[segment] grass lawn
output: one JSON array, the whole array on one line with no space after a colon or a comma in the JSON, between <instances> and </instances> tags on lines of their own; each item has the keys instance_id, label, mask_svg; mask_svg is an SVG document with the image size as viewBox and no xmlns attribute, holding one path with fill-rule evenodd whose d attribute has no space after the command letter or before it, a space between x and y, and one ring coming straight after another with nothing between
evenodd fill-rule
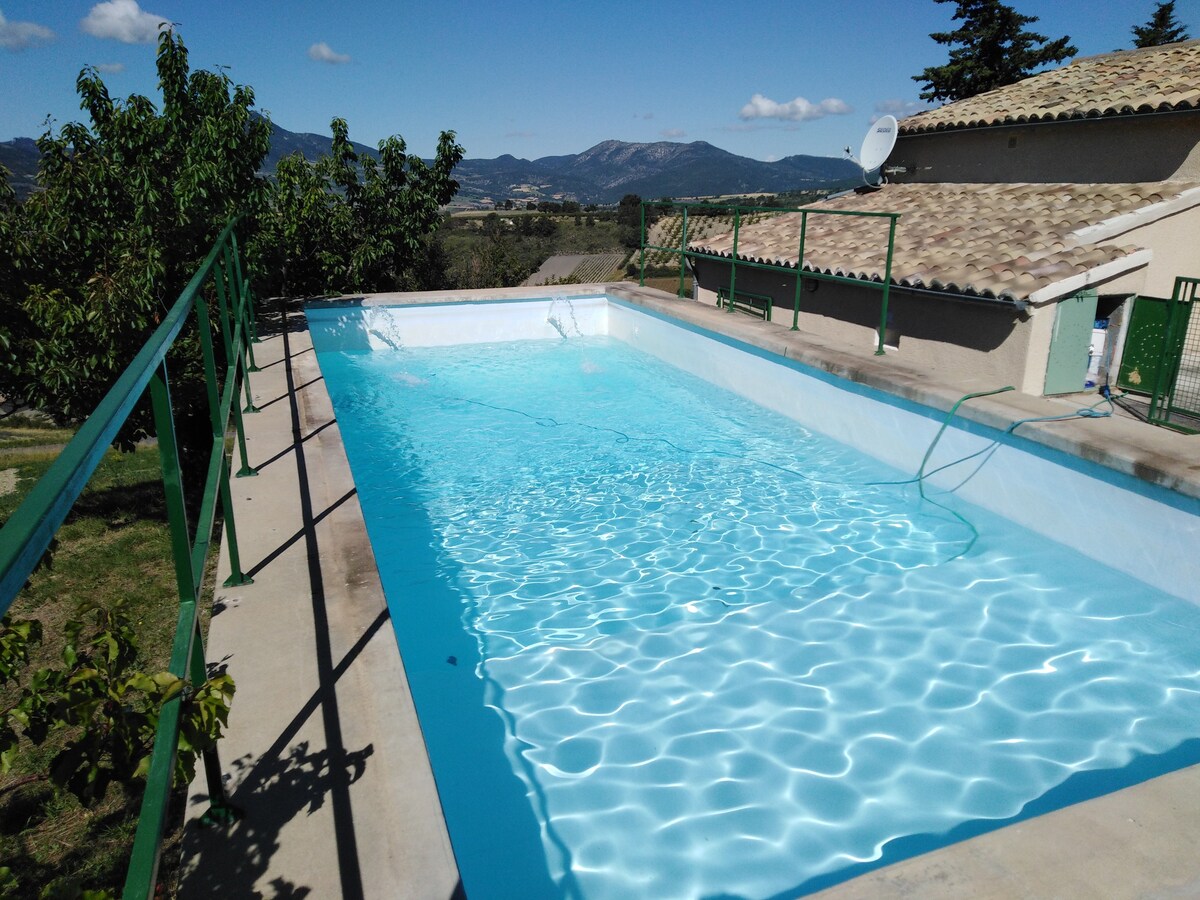
<instances>
[{"instance_id":1,"label":"grass lawn","mask_svg":"<svg viewBox=\"0 0 1200 900\"><path fill-rule=\"evenodd\" d=\"M644 286L654 288L674 294L678 294L679 284L679 279L677 275L667 277L646 277ZM686 274L684 280L684 297L691 297L693 287L691 274ZM637 276L632 276L630 280L637 281Z\"/></svg>"},{"instance_id":2,"label":"grass lawn","mask_svg":"<svg viewBox=\"0 0 1200 900\"><path fill-rule=\"evenodd\" d=\"M179 612L157 449L149 446L128 454L109 451L60 531L50 563L37 571L9 610L13 617L40 619L44 629L44 643L34 649L28 670L60 662L62 625L75 616L76 603L84 598L110 603L122 598L137 625L142 666L150 672L165 670ZM8 866L19 885L0 895L35 898L46 888L69 891L73 886L121 891L142 791L110 787L102 802L85 809L71 794L57 794L45 780L29 781L29 777L46 772L46 764L63 744L64 735L52 735L40 749L25 742L11 772L0 776L0 866ZM0 521L6 520L56 457L54 443L69 439L69 432L7 428L0 432ZM178 856L178 829L164 846L160 882L170 887ZM0 687L0 711L13 704L19 693L19 684ZM177 790L176 804L182 817L182 790Z\"/></svg>"}]
</instances>

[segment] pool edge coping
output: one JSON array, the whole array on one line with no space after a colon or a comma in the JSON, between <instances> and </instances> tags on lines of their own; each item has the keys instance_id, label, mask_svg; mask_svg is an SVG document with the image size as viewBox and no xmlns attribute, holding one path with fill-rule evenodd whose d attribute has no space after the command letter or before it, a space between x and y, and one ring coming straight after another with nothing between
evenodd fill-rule
<instances>
[{"instance_id":1,"label":"pool edge coping","mask_svg":"<svg viewBox=\"0 0 1200 900\"><path fill-rule=\"evenodd\" d=\"M226 666L238 681L228 727L219 748L231 801L245 811L245 819L232 825L204 828L198 818L207 809L207 788L202 770L189 787L183 840L179 898L311 890L313 896L386 896L401 900L448 900L461 895L461 882L403 663L330 398L308 336L302 308L289 313L302 327L294 329L287 323L254 347L260 371L249 376L255 404L261 411L244 418L251 464L259 468L257 477L230 480L243 570L253 575L254 583L234 587L222 586L230 573L228 534L223 532L207 644L208 665ZM328 624L326 649L333 671L323 675L313 643L322 618ZM305 524L301 492L310 493L311 526ZM333 776L331 756L341 751L343 778ZM307 481L301 487L297 448L306 459ZM307 544L317 550L317 585ZM325 707L333 700L335 737ZM285 329L293 347L285 356Z\"/></svg>"}]
</instances>

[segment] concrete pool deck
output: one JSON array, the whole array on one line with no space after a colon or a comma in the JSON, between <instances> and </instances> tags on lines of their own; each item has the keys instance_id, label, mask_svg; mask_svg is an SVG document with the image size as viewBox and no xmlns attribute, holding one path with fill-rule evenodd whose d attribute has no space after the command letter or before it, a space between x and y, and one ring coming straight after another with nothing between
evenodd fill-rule
<instances>
[{"instance_id":1,"label":"concrete pool deck","mask_svg":"<svg viewBox=\"0 0 1200 900\"><path fill-rule=\"evenodd\" d=\"M266 321L251 385L260 413L245 417L250 460L261 474L232 483L242 566L255 583L235 588L219 587L229 572L228 548L222 547L208 647L209 664L227 668L239 685L227 735L220 746L230 797L247 815L233 826L201 829L196 821L207 807L202 778L191 789L180 896L450 898L463 893L335 418L299 307L292 307L281 319ZM1144 898L1200 896L1200 767L1192 767L868 873L815 895L825 898L1078 897ZM542 288L541 297L605 292L858 382L945 410L968 391L996 388L967 382L946 387L904 368L900 357L874 358L872 348L838 347L774 325L626 284ZM1018 432L1193 496L1200 496L1200 440L1116 417L1025 426ZM959 415L1002 428L1019 419L1074 410L1081 403L1009 393L967 404ZM363 302L384 303L540 296L535 288L432 295L381 295Z\"/></svg>"}]
</instances>

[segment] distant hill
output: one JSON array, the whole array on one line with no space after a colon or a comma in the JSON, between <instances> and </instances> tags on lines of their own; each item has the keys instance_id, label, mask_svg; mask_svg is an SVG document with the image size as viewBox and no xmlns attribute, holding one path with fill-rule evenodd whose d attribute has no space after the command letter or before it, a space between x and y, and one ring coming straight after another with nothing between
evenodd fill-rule
<instances>
[{"instance_id":1,"label":"distant hill","mask_svg":"<svg viewBox=\"0 0 1200 900\"><path fill-rule=\"evenodd\" d=\"M0 164L10 171L9 183L14 189L19 198L23 198L33 191L35 186L39 155L37 147L33 139L22 137L0 143Z\"/></svg>"},{"instance_id":2,"label":"distant hill","mask_svg":"<svg viewBox=\"0 0 1200 900\"><path fill-rule=\"evenodd\" d=\"M584 203L612 204L630 192L646 198L695 197L773 193L839 185L857 177L859 169L850 161L831 157L796 155L773 162L764 162L733 154L703 141L636 143L607 140L579 154L543 157L532 161L505 155L492 159L464 159L453 173L460 183L458 202L469 206L508 200L574 199ZM37 146L28 137L0 143L0 163L14 173L10 181L21 197L33 190L38 158ZM293 133L273 123L271 149L263 169L271 174L281 158L297 150L310 160L330 150L330 137L309 133ZM376 149L354 142L356 152L377 155Z\"/></svg>"},{"instance_id":3,"label":"distant hill","mask_svg":"<svg viewBox=\"0 0 1200 900\"><path fill-rule=\"evenodd\" d=\"M571 197L582 202L614 203L629 192L648 198L713 196L731 194L773 193L827 186L855 178L860 170L853 163L839 158L797 155L774 162L764 162L736 155L702 141L687 143L631 143L609 140L578 154L525 160L506 155L492 160L466 159L455 169L462 199L538 199Z\"/></svg>"},{"instance_id":4,"label":"distant hill","mask_svg":"<svg viewBox=\"0 0 1200 900\"><path fill-rule=\"evenodd\" d=\"M306 159L314 160L321 155L330 154L332 136L309 133L294 133L272 123L271 146L263 167L264 172L273 173L279 160L298 150ZM351 140L352 146L356 153L365 153L378 158L378 149ZM255 117L260 117L254 112Z\"/></svg>"}]
</instances>

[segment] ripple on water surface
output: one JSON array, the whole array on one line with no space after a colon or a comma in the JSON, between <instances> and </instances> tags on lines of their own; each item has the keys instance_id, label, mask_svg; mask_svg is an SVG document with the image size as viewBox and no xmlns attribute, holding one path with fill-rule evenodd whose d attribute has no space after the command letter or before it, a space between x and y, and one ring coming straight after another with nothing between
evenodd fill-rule
<instances>
[{"instance_id":1,"label":"ripple on water surface","mask_svg":"<svg viewBox=\"0 0 1200 900\"><path fill-rule=\"evenodd\" d=\"M1077 771L1123 766L1137 755L1161 753L1194 736L1200 715L1195 609L948 498L958 515L921 500L914 489L895 471L605 338L322 357L391 598L431 575L406 570L401 549L378 546L403 510L422 505L441 565L462 597L461 621L481 649L479 672L506 726L509 758L529 788L547 842L563 849L578 893L589 898L771 896L880 854L896 837L941 833L970 820L1006 819Z\"/></svg>"}]
</instances>

